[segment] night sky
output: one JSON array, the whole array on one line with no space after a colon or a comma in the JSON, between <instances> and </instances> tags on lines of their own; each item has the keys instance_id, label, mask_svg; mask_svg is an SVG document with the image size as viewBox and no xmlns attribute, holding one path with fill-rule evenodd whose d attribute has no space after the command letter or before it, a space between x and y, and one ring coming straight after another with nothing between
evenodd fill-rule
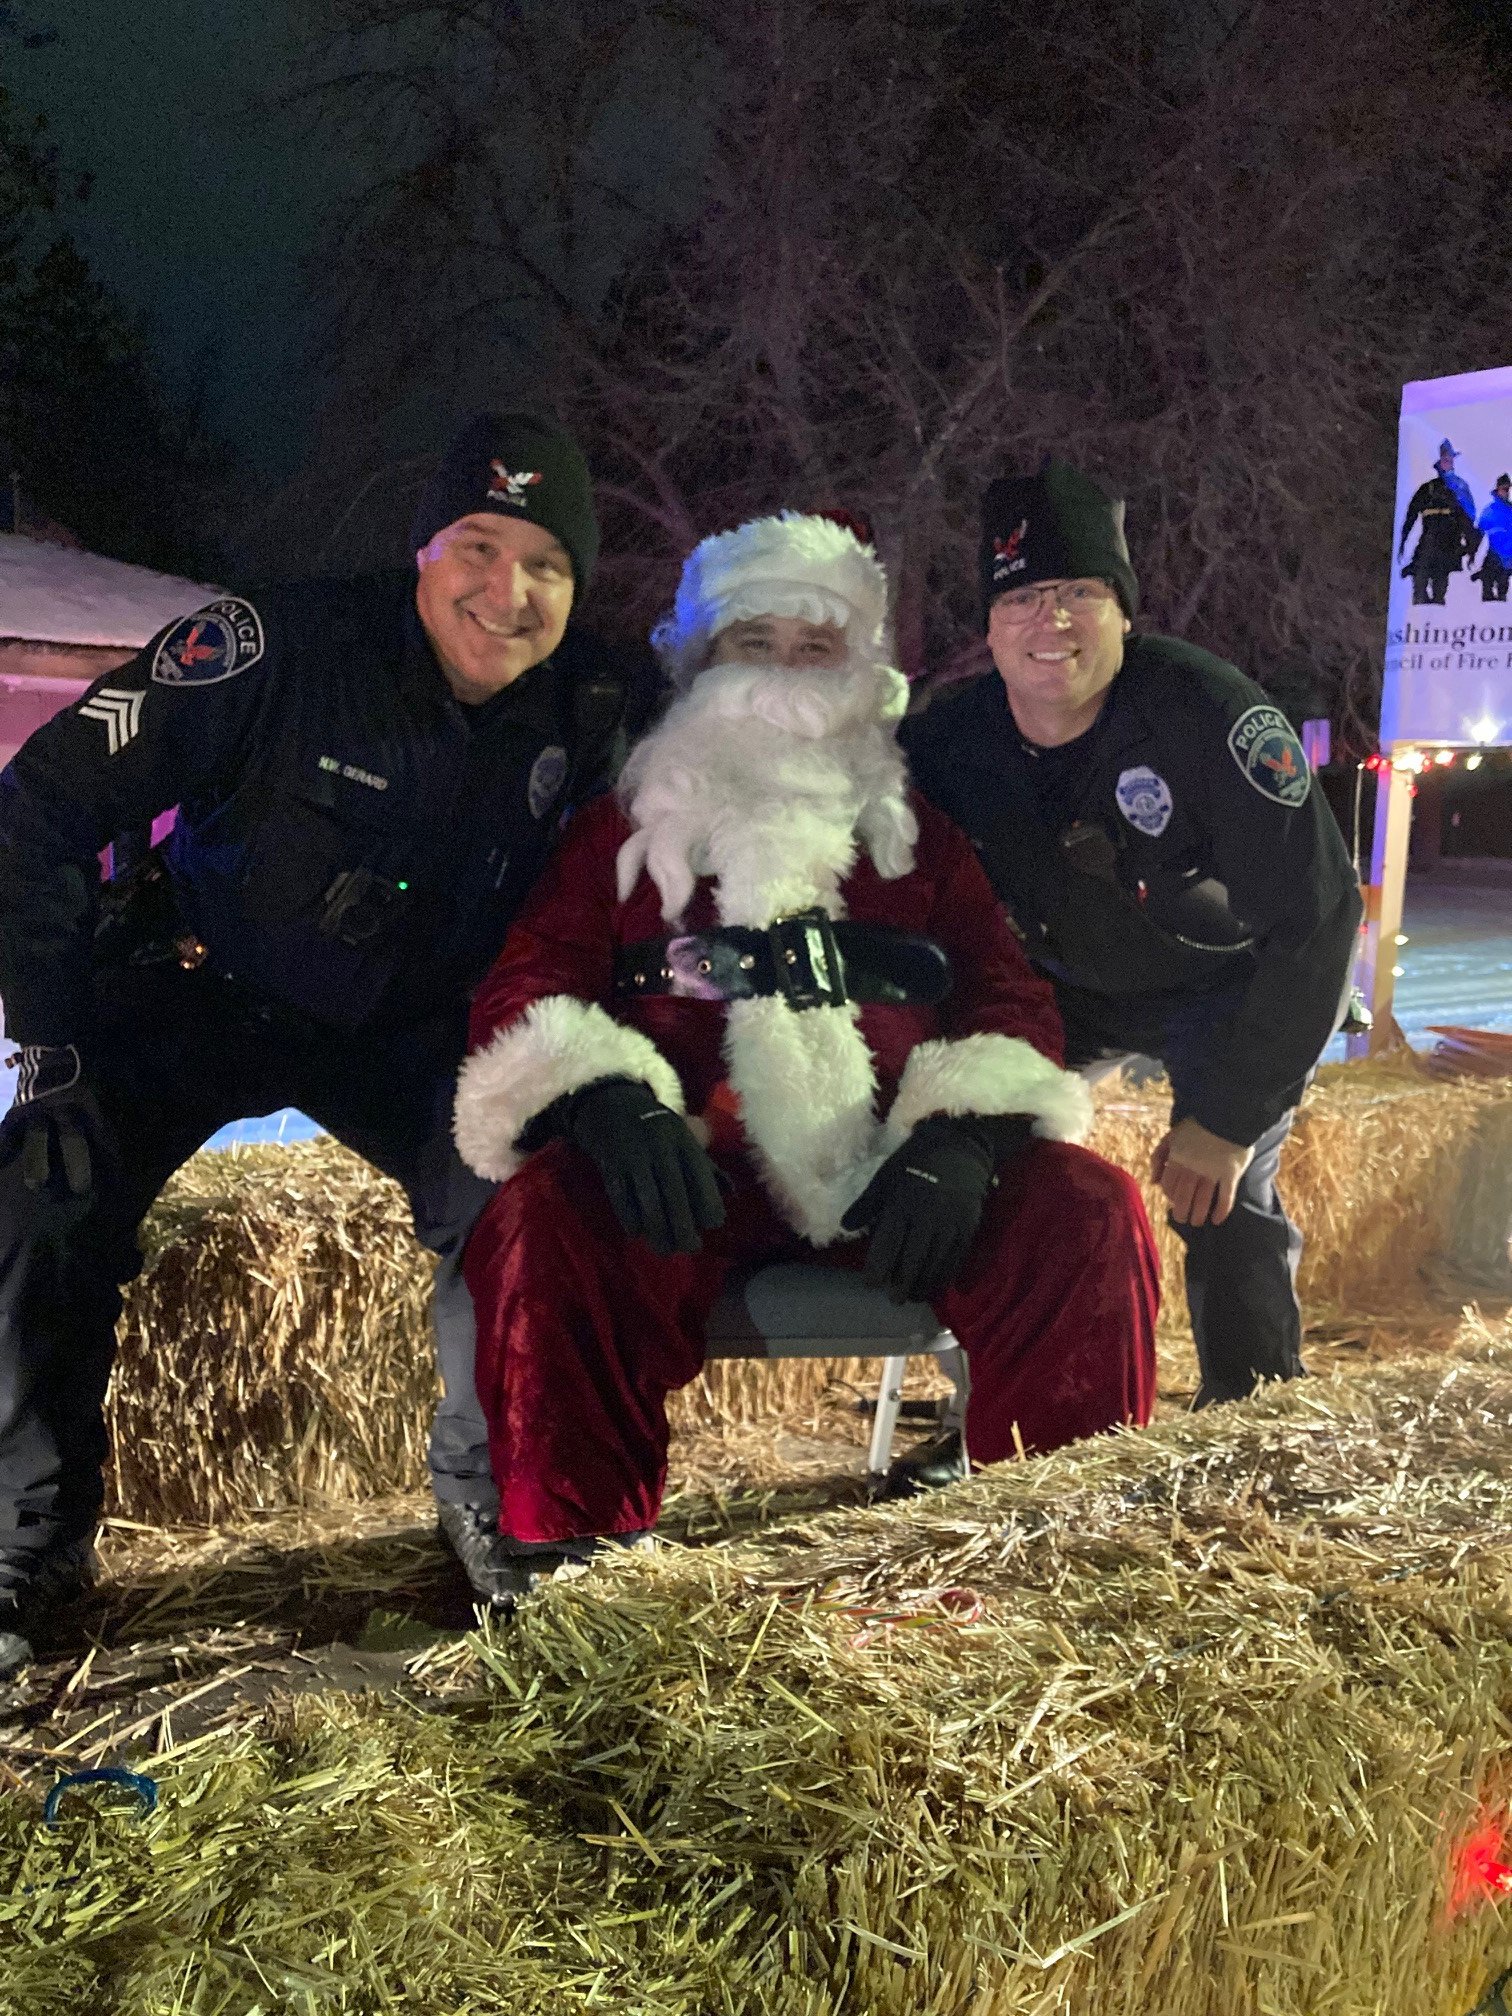
<instances>
[{"instance_id":1,"label":"night sky","mask_svg":"<svg viewBox=\"0 0 1512 2016\"><path fill-rule=\"evenodd\" d=\"M89 170L96 180L88 201L67 206L61 224L75 235L98 276L145 319L166 383L175 392L188 388L210 362L210 422L233 442L255 475L280 476L297 464L307 439L310 378L300 359L312 329L300 268L341 188L340 173L304 139L298 117L268 102L298 73L297 0L27 0L18 11L24 27L56 29L58 38L45 48L6 50L6 80L23 109L44 114L70 175Z\"/></svg>"}]
</instances>

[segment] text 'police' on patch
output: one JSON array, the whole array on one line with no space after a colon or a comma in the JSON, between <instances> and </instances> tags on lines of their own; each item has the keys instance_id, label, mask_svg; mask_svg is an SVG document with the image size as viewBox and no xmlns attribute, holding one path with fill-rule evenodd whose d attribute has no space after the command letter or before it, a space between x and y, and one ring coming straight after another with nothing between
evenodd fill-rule
<instances>
[{"instance_id":1,"label":"text 'police' on patch","mask_svg":"<svg viewBox=\"0 0 1512 2016\"><path fill-rule=\"evenodd\" d=\"M165 636L153 658L151 681L170 686L199 686L222 682L248 669L264 655L264 635L261 621L253 605L237 597L223 597L182 620Z\"/></svg>"},{"instance_id":2,"label":"text 'police' on patch","mask_svg":"<svg viewBox=\"0 0 1512 2016\"><path fill-rule=\"evenodd\" d=\"M1245 778L1257 791L1291 809L1302 805L1310 794L1311 774L1307 757L1287 718L1274 706L1258 705L1247 710L1232 726L1227 737L1228 747Z\"/></svg>"}]
</instances>

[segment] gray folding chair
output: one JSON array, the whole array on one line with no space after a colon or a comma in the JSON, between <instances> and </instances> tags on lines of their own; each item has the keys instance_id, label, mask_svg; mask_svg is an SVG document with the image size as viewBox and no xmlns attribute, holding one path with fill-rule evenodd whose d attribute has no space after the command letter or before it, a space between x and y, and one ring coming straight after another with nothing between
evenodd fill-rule
<instances>
[{"instance_id":1,"label":"gray folding chair","mask_svg":"<svg viewBox=\"0 0 1512 2016\"><path fill-rule=\"evenodd\" d=\"M803 1261L767 1265L732 1276L709 1318L705 1332L709 1359L828 1357L878 1357L884 1360L868 1460L868 1472L875 1478L887 1473L902 1402L902 1385L909 1356L933 1356L956 1389L943 1414L942 1426L963 1428L968 1381L967 1358L951 1332L942 1328L927 1304L896 1304L852 1274Z\"/></svg>"}]
</instances>

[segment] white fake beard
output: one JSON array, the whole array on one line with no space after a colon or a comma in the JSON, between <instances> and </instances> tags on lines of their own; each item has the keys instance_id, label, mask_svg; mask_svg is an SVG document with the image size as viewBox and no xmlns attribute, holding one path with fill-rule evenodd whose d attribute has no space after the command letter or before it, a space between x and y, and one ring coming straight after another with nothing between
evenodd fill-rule
<instances>
[{"instance_id":1,"label":"white fake beard","mask_svg":"<svg viewBox=\"0 0 1512 2016\"><path fill-rule=\"evenodd\" d=\"M737 664L709 668L632 752L620 780L619 794L635 829L620 851L617 876L620 899L626 901L643 869L658 887L667 923L682 916L699 876L714 875L721 922L762 927L787 911L817 906L842 915L838 889L863 843L884 880L910 872L918 827L906 800L906 769L892 726L907 705L907 686L900 674L853 654L841 668L801 672Z\"/></svg>"},{"instance_id":2,"label":"white fake beard","mask_svg":"<svg viewBox=\"0 0 1512 2016\"><path fill-rule=\"evenodd\" d=\"M908 805L906 767L891 726L906 707L907 684L898 673L853 655L843 667L805 672L729 664L707 670L631 754L618 788L635 830L619 851L617 877L621 902L630 896L643 869L658 887L666 922L679 920L700 876L713 876L720 922L763 929L779 916L818 906L835 919L845 914L840 888L864 844L881 878L895 879L912 871L918 822ZM745 1131L768 1190L793 1228L820 1246L840 1236L840 1219L887 1153L875 1112L876 1081L855 1005L794 1010L780 996L727 1003L724 1054L730 1085L740 1098Z\"/></svg>"}]
</instances>

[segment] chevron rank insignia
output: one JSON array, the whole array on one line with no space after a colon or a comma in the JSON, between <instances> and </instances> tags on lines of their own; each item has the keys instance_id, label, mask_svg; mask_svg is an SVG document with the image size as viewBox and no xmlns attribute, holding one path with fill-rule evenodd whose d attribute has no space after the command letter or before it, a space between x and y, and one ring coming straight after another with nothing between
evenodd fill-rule
<instances>
[{"instance_id":1,"label":"chevron rank insignia","mask_svg":"<svg viewBox=\"0 0 1512 2016\"><path fill-rule=\"evenodd\" d=\"M80 718L102 723L106 729L109 756L115 756L133 740L138 732L141 712L145 694L142 690L131 691L102 687L78 706L77 713Z\"/></svg>"},{"instance_id":2,"label":"chevron rank insignia","mask_svg":"<svg viewBox=\"0 0 1512 2016\"><path fill-rule=\"evenodd\" d=\"M256 608L240 598L227 596L213 602L177 623L164 637L154 656L151 673L152 682L178 687L219 683L245 670L264 656L264 632Z\"/></svg>"}]
</instances>

